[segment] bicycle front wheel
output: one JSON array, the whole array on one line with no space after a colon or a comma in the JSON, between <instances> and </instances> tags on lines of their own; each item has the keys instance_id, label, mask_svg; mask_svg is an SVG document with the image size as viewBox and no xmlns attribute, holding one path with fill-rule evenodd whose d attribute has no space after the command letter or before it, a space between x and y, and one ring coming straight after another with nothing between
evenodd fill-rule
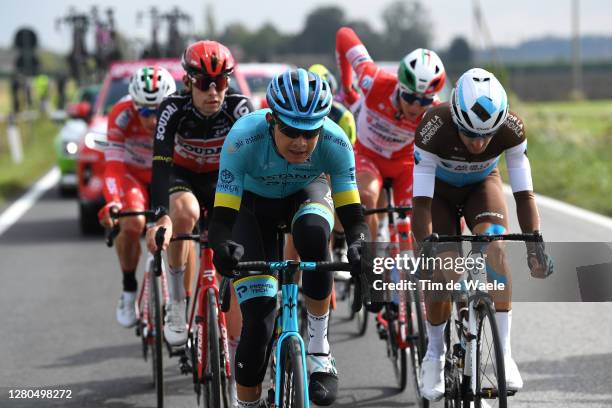
<instances>
[{"instance_id":1,"label":"bicycle front wheel","mask_svg":"<svg viewBox=\"0 0 612 408\"><path fill-rule=\"evenodd\" d=\"M280 404L278 408L303 408L305 405L305 393L304 382L305 374L303 370L302 353L301 346L297 338L293 336L288 336L281 345L280 364L280 368L279 372L281 376L279 395Z\"/></svg>"},{"instance_id":2,"label":"bicycle front wheel","mask_svg":"<svg viewBox=\"0 0 612 408\"><path fill-rule=\"evenodd\" d=\"M410 345L410 356L414 382L414 389L420 408L429 408L429 401L421 396L419 384L420 382L420 372L421 364L427 349L427 334L425 328L425 318L419 290L408 292L407 304L408 328L408 338Z\"/></svg>"},{"instance_id":3,"label":"bicycle front wheel","mask_svg":"<svg viewBox=\"0 0 612 408\"><path fill-rule=\"evenodd\" d=\"M163 408L164 404L163 364L163 333L160 289L158 279L154 274L150 274L149 281L151 285L150 289L149 316L153 319L154 327L153 334L154 338L152 354L152 361L153 379L156 390L157 404L157 408Z\"/></svg>"},{"instance_id":4,"label":"bicycle front wheel","mask_svg":"<svg viewBox=\"0 0 612 408\"><path fill-rule=\"evenodd\" d=\"M399 346L399 334L397 328L397 319L388 320L387 350L388 356L393 366L394 372L397 382L400 391L404 391L407 384L407 349Z\"/></svg>"},{"instance_id":5,"label":"bicycle front wheel","mask_svg":"<svg viewBox=\"0 0 612 408\"><path fill-rule=\"evenodd\" d=\"M224 407L229 408L229 401L227 393L227 383L221 381L222 371L222 364L220 348L221 345L219 332L218 313L217 303L214 289L210 288L207 293L207 356L206 370L204 387L206 400L209 408Z\"/></svg>"},{"instance_id":6,"label":"bicycle front wheel","mask_svg":"<svg viewBox=\"0 0 612 408\"><path fill-rule=\"evenodd\" d=\"M476 386L474 402L474 408L489 407L507 408L507 392L503 352L495 318L495 313L493 304L490 299L485 299L477 306L478 326L476 364ZM487 399L487 405L482 401Z\"/></svg>"}]
</instances>

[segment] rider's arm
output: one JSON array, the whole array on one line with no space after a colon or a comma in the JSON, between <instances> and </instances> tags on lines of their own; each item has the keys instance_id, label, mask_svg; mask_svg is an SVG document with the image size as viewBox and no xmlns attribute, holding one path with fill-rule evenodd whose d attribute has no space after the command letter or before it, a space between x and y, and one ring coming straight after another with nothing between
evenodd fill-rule
<instances>
[{"instance_id":1,"label":"rider's arm","mask_svg":"<svg viewBox=\"0 0 612 408\"><path fill-rule=\"evenodd\" d=\"M532 232L540 229L540 223L538 210L535 201L532 182L531 171L529 160L526 154L527 143L525 139L523 142L505 151L506 160L509 178L516 204L517 210L517 216L522 232Z\"/></svg>"},{"instance_id":2,"label":"rider's arm","mask_svg":"<svg viewBox=\"0 0 612 408\"><path fill-rule=\"evenodd\" d=\"M215 195L213 215L209 224L209 238L212 248L216 248L220 244L231 239L232 229L240 207L246 170L245 166L248 162L248 153L244 153L249 148L243 143L239 143L239 139L242 135L244 131L239 120L230 131L224 142L220 156L220 160L219 175ZM241 147L236 148L237 144Z\"/></svg>"},{"instance_id":3,"label":"rider's arm","mask_svg":"<svg viewBox=\"0 0 612 408\"><path fill-rule=\"evenodd\" d=\"M169 206L169 190L170 176L172 168L175 135L177 128L180 115L182 111L177 105L173 98L167 98L162 103L158 111L157 125L154 140L152 166L151 197L151 208L155 210L162 207L167 213Z\"/></svg>"},{"instance_id":4,"label":"rider's arm","mask_svg":"<svg viewBox=\"0 0 612 408\"><path fill-rule=\"evenodd\" d=\"M345 134L335 123L328 121L326 128L330 133L324 137L330 137L330 143L326 144L325 156L326 172L330 175L332 196L336 212L344 228L348 245L358 240L369 241L370 237L369 229L365 221L355 178L355 161L352 147Z\"/></svg>"},{"instance_id":5,"label":"rider's arm","mask_svg":"<svg viewBox=\"0 0 612 408\"><path fill-rule=\"evenodd\" d=\"M347 27L341 27L336 34L336 56L341 78L341 84L343 91L346 95L346 99L349 105L355 103L360 96L353 88L353 75L352 71L354 70L358 77L358 85L366 96L369 91L378 69L374 63L367 50L353 30Z\"/></svg>"},{"instance_id":6,"label":"rider's arm","mask_svg":"<svg viewBox=\"0 0 612 408\"><path fill-rule=\"evenodd\" d=\"M432 234L433 230L432 225L431 205L434 194L436 168L439 161L438 156L421 148L417 144L415 147L415 166L413 172L413 208L412 229L417 241L420 242L426 237Z\"/></svg>"},{"instance_id":7,"label":"rider's arm","mask_svg":"<svg viewBox=\"0 0 612 408\"><path fill-rule=\"evenodd\" d=\"M122 177L125 173L125 167L124 163L125 153L125 136L124 129L127 125L129 121L130 110L120 106L117 106L109 113L107 137L108 144L104 150L105 162L103 191L106 203L121 203L119 192L121 188L121 183Z\"/></svg>"}]
</instances>

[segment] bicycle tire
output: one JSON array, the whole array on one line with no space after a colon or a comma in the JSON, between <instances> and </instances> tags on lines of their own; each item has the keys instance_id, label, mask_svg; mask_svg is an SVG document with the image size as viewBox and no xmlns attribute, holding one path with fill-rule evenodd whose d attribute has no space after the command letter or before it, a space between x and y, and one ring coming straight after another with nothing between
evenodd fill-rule
<instances>
[{"instance_id":1,"label":"bicycle tire","mask_svg":"<svg viewBox=\"0 0 612 408\"><path fill-rule=\"evenodd\" d=\"M461 374L458 367L454 364L457 358L455 354L455 345L460 343L458 331L456 330L455 323L458 318L454 302L451 311L451 315L446 325L444 334L446 349L444 371L445 386L444 403L445 408L462 408L461 393Z\"/></svg>"},{"instance_id":2,"label":"bicycle tire","mask_svg":"<svg viewBox=\"0 0 612 408\"><path fill-rule=\"evenodd\" d=\"M157 278L154 274L150 274L151 292L151 298L149 304L150 309L149 316L152 316L154 324L154 338L152 354L152 360L153 378L156 391L157 407L159 408L163 408L164 404L163 360L163 328L162 324L160 290Z\"/></svg>"},{"instance_id":3,"label":"bicycle tire","mask_svg":"<svg viewBox=\"0 0 612 408\"><path fill-rule=\"evenodd\" d=\"M279 393L279 399L280 403L278 408L304 408L306 403L305 398L304 379L305 374L303 370L302 353L301 346L297 338L293 336L289 336L281 343L280 366L280 374L281 376Z\"/></svg>"},{"instance_id":4,"label":"bicycle tire","mask_svg":"<svg viewBox=\"0 0 612 408\"><path fill-rule=\"evenodd\" d=\"M387 341L388 347L388 356L392 364L398 387L400 392L405 390L407 383L407 352L406 348L400 348L397 341L398 335L395 325L395 320L388 320L388 327Z\"/></svg>"},{"instance_id":5,"label":"bicycle tire","mask_svg":"<svg viewBox=\"0 0 612 408\"><path fill-rule=\"evenodd\" d=\"M369 314L365 307L361 307L361 309L357 312L353 312L353 303L356 301L355 296L355 283L351 282L348 289L349 293L348 297L349 301L348 300L349 306L350 320L356 319L355 320L357 331L357 336L364 336L367 330L369 319Z\"/></svg>"},{"instance_id":6,"label":"bicycle tire","mask_svg":"<svg viewBox=\"0 0 612 408\"><path fill-rule=\"evenodd\" d=\"M482 408L483 393L486 393L487 387L483 387L483 377L491 378L485 374L492 371L495 376L497 384L490 384L496 386L497 396L497 405L492 405L501 408L507 408L507 389L506 384L504 358L496 322L494 307L490 299L486 298L477 306L478 314L478 326L477 343L476 366L477 370L476 377L476 394L474 397L474 408ZM483 359L483 347L487 347L489 343L487 340L489 334L490 336L490 344L493 348L493 356L488 351L487 356L484 362L486 366L482 367ZM487 370L489 357L495 358L491 370Z\"/></svg>"},{"instance_id":7,"label":"bicycle tire","mask_svg":"<svg viewBox=\"0 0 612 408\"><path fill-rule=\"evenodd\" d=\"M419 408L429 408L429 401L421 395L419 384L420 382L420 372L421 364L426 352L427 346L427 339L425 327L425 317L421 306L419 290L408 292L409 302L407 305L407 314L410 318L408 328L408 334L410 341L410 356L414 382L414 389L418 402Z\"/></svg>"},{"instance_id":8,"label":"bicycle tire","mask_svg":"<svg viewBox=\"0 0 612 408\"><path fill-rule=\"evenodd\" d=\"M208 354L207 369L205 387L207 389L208 403L208 408L217 408L221 407L221 398L222 393L221 386L221 362L219 346L220 346L220 340L218 322L218 312L216 299L214 289L210 288L207 293L207 340Z\"/></svg>"}]
</instances>

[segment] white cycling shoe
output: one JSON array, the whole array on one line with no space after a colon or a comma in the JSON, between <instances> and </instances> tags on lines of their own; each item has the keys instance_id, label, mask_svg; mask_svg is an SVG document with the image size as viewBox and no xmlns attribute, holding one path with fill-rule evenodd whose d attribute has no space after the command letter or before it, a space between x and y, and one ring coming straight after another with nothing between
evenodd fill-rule
<instances>
[{"instance_id":1,"label":"white cycling shoe","mask_svg":"<svg viewBox=\"0 0 612 408\"><path fill-rule=\"evenodd\" d=\"M336 400L338 389L338 375L335 360L330 353L326 354L307 354L307 368L309 375L309 396L311 401L320 406L327 406L333 404Z\"/></svg>"},{"instance_id":2,"label":"white cycling shoe","mask_svg":"<svg viewBox=\"0 0 612 408\"><path fill-rule=\"evenodd\" d=\"M511 357L507 356L504 358L505 372L507 389L510 390L517 391L523 388L523 381L516 363Z\"/></svg>"},{"instance_id":3,"label":"white cycling shoe","mask_svg":"<svg viewBox=\"0 0 612 408\"><path fill-rule=\"evenodd\" d=\"M186 343L187 339L187 333L185 313L185 301L180 301L178 302L170 302L167 304L165 309L166 313L164 323L164 336L168 344L172 346L180 346Z\"/></svg>"},{"instance_id":4,"label":"white cycling shoe","mask_svg":"<svg viewBox=\"0 0 612 408\"><path fill-rule=\"evenodd\" d=\"M128 292L124 291L121 296L118 302L116 310L116 318L118 323L122 326L126 328L132 327L137 323L136 306L136 292Z\"/></svg>"},{"instance_id":5,"label":"white cycling shoe","mask_svg":"<svg viewBox=\"0 0 612 408\"><path fill-rule=\"evenodd\" d=\"M426 356L423 360L421 366L420 384L419 384L421 395L428 400L433 401L439 401L443 396L445 391L444 374L444 358L440 359L432 359Z\"/></svg>"}]
</instances>

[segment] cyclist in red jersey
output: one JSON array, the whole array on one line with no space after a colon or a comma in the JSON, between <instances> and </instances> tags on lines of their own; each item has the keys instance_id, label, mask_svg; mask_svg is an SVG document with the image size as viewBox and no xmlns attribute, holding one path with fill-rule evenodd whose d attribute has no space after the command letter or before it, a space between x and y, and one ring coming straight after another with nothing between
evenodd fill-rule
<instances>
[{"instance_id":1,"label":"cyclist in red jersey","mask_svg":"<svg viewBox=\"0 0 612 408\"><path fill-rule=\"evenodd\" d=\"M356 113L357 139L355 146L356 175L362 204L371 209L378 205L384 177L393 180L393 200L397 206L411 205L413 180L412 175L414 164L413 148L415 131L426 110L431 106L440 104L436 94L443 88L446 77L445 70L441 60L434 51L420 48L411 52L401 61L397 75L386 72L376 66L363 44L353 30L343 26L336 34L336 54L341 76L342 98L348 105L354 105L360 97L360 107ZM368 216L368 223L372 237L377 235L377 216ZM353 89L353 69L358 77L357 84L363 93L362 97Z\"/></svg>"},{"instance_id":2,"label":"cyclist in red jersey","mask_svg":"<svg viewBox=\"0 0 612 408\"><path fill-rule=\"evenodd\" d=\"M109 115L107 136L108 142L105 153L104 193L106 204L99 212L100 223L106 228L111 228L117 221L110 218L110 212L123 210L132 211L142 211L148 207L149 187L151 180L151 171L153 136L155 130L157 109L163 98L177 91L175 81L168 71L159 67L142 67L132 76L129 86L129 95L119 101L113 108ZM145 225L145 217L129 217L119 220L120 232L116 239L116 248L123 275L123 291L116 310L117 321L124 327L132 327L136 322L136 314L135 305L137 286L135 274L141 252L139 239Z\"/></svg>"}]
</instances>

